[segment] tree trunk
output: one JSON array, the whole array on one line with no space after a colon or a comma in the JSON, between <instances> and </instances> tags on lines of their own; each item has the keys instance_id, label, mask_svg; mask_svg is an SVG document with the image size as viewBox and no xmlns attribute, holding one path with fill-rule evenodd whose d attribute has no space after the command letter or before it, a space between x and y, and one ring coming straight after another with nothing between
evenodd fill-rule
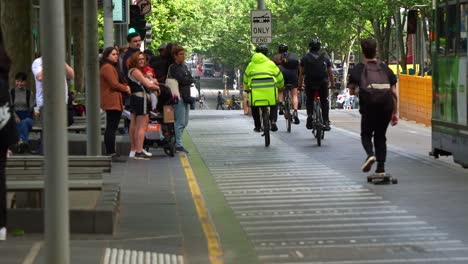
<instances>
[{"instance_id":1,"label":"tree trunk","mask_svg":"<svg viewBox=\"0 0 468 264\"><path fill-rule=\"evenodd\" d=\"M9 0L0 0L0 25L3 38L3 44L7 53L12 60L12 64L10 69L9 78L11 87L14 87L14 77L16 73L21 71L27 73L30 77L30 87L33 86L31 69L31 65L33 60L32 48L31 44L33 43L32 39L31 22L31 4L29 0L17 0L13 1Z\"/></svg>"},{"instance_id":2,"label":"tree trunk","mask_svg":"<svg viewBox=\"0 0 468 264\"><path fill-rule=\"evenodd\" d=\"M84 92L84 18L83 20L84 14L83 1L71 1L72 9L73 10L72 15L71 21L73 45L73 52L75 77L74 82L74 87L77 92Z\"/></svg>"}]
</instances>

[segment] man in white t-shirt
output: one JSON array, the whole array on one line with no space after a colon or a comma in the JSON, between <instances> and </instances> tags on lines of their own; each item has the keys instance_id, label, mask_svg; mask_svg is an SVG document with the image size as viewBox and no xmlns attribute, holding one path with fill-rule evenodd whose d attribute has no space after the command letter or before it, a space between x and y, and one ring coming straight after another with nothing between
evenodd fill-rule
<instances>
[{"instance_id":1,"label":"man in white t-shirt","mask_svg":"<svg viewBox=\"0 0 468 264\"><path fill-rule=\"evenodd\" d=\"M38 111L34 110L37 115L44 104L42 80L43 76L43 68L42 57L38 57L40 58L35 59L32 64L32 71L35 79L36 87L36 106ZM70 80L74 78L74 71L66 62L65 64L65 69L66 77L64 85L65 93L65 104L67 104L68 100L68 87L67 80Z\"/></svg>"}]
</instances>

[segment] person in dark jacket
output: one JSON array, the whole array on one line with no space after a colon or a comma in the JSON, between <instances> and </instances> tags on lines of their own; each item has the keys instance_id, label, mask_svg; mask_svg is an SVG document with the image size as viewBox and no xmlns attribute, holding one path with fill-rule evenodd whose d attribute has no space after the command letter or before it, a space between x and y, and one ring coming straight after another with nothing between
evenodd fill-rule
<instances>
[{"instance_id":1,"label":"person in dark jacket","mask_svg":"<svg viewBox=\"0 0 468 264\"><path fill-rule=\"evenodd\" d=\"M218 91L217 100L217 104L216 109L217 111L220 107L223 111L224 110L223 103L224 105L225 101L220 91Z\"/></svg>"},{"instance_id":2,"label":"person in dark jacket","mask_svg":"<svg viewBox=\"0 0 468 264\"><path fill-rule=\"evenodd\" d=\"M174 46L172 49L172 55L174 59L174 63L170 65L169 70L169 76L176 79L179 85L179 91L180 97L177 104L174 105L175 121L176 147L176 152L182 152L189 153L183 146L182 139L182 135L185 128L188 124L189 116L189 111L190 105L193 99L191 98L190 89L191 84L195 82L195 81L186 65L184 64L185 58L185 51L183 47L179 46Z\"/></svg>"},{"instance_id":3,"label":"person in dark jacket","mask_svg":"<svg viewBox=\"0 0 468 264\"><path fill-rule=\"evenodd\" d=\"M160 46L159 50L160 54L159 56L152 56L149 62L149 66L154 69L156 77L159 83L165 83L165 80L167 76L169 66L174 62L172 55L172 47L175 45L172 43L167 43L169 44L164 44Z\"/></svg>"},{"instance_id":4,"label":"person in dark jacket","mask_svg":"<svg viewBox=\"0 0 468 264\"><path fill-rule=\"evenodd\" d=\"M8 86L8 75L11 62L8 56L2 46L0 46L0 140L0 214L0 240L6 240L7 230L6 231L7 219L7 204L6 181L5 171L8 148L18 141L18 135L10 96Z\"/></svg>"}]
</instances>

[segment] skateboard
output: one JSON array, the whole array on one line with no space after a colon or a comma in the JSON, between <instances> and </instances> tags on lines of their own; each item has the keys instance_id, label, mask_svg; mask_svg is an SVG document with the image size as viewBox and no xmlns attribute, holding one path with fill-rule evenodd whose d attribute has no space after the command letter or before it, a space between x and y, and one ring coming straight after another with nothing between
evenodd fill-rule
<instances>
[{"instance_id":1,"label":"skateboard","mask_svg":"<svg viewBox=\"0 0 468 264\"><path fill-rule=\"evenodd\" d=\"M367 176L367 181L368 183L379 184L390 184L388 183L397 184L398 182L398 180L391 175L387 173L383 175L379 173L374 173Z\"/></svg>"}]
</instances>

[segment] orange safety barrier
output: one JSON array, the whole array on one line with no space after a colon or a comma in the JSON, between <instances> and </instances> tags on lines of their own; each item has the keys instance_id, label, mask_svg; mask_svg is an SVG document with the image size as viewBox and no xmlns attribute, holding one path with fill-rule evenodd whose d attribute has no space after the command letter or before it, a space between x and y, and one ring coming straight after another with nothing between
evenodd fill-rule
<instances>
[{"instance_id":1,"label":"orange safety barrier","mask_svg":"<svg viewBox=\"0 0 468 264\"><path fill-rule=\"evenodd\" d=\"M432 76L427 76L423 77L411 75L399 74L399 111L400 117L420 123L429 126L431 125L432 111Z\"/></svg>"}]
</instances>

